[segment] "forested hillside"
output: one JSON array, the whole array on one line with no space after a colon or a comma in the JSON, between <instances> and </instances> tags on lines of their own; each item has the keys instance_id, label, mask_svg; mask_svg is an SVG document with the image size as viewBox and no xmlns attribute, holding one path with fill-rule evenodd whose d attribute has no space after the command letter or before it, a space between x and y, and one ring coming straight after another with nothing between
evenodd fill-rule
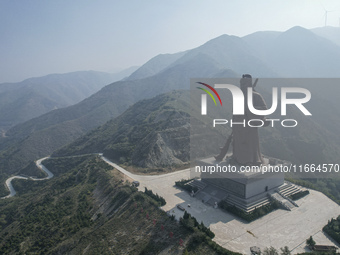
<instances>
[{"instance_id":1,"label":"forested hillside","mask_svg":"<svg viewBox=\"0 0 340 255\"><path fill-rule=\"evenodd\" d=\"M79 157L52 159L43 162L47 167L56 174L56 177L48 181L41 182L25 181L15 181L15 187L19 195L12 199L0 200L0 227L0 253L11 254L158 254L162 252L169 254L180 254L184 252L188 254L237 254L227 251L216 244L197 227L193 226L188 229L169 217L165 212L159 209L159 203L144 193L138 191L123 180L123 176L96 156Z\"/></svg>"}]
</instances>

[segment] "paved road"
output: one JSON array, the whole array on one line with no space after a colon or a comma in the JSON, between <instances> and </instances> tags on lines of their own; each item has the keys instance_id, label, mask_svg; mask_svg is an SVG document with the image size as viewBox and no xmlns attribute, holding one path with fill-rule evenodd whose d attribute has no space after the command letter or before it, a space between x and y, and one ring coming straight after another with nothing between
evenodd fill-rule
<instances>
[{"instance_id":1,"label":"paved road","mask_svg":"<svg viewBox=\"0 0 340 255\"><path fill-rule=\"evenodd\" d=\"M13 179L28 179L27 177L19 176L14 176L9 178L8 178L5 183L10 192L10 194L4 197L1 197L1 199L10 198L8 197L13 197L16 193L16 192L11 182L12 182Z\"/></svg>"},{"instance_id":2,"label":"paved road","mask_svg":"<svg viewBox=\"0 0 340 255\"><path fill-rule=\"evenodd\" d=\"M127 176L137 181L144 182L146 181L157 180L161 178L166 178L172 176L177 176L183 173L188 173L186 174L185 175L186 179L188 178L190 173L190 168L178 171L165 174L157 175L141 175L133 174L116 164L112 162L101 154L99 154L102 159L107 163L115 168Z\"/></svg>"},{"instance_id":3,"label":"paved road","mask_svg":"<svg viewBox=\"0 0 340 255\"><path fill-rule=\"evenodd\" d=\"M44 160L49 158L50 157L47 157L40 159L36 161L36 163L37 167L44 171L47 175L47 177L43 178L30 178L35 181L39 181L49 179L54 177L53 173L48 170L42 163L43 160L44 162Z\"/></svg>"},{"instance_id":4,"label":"paved road","mask_svg":"<svg viewBox=\"0 0 340 255\"><path fill-rule=\"evenodd\" d=\"M23 179L27 180L27 179L35 181L40 181L49 179L53 177L54 176L52 172L50 172L43 164L42 166L42 161L50 157L44 157L44 158L37 160L36 163L37 167L39 168L47 174L47 177L41 178L26 177L18 175L19 176L13 176L7 179L5 183L10 192L10 194L4 197L1 197L1 199L9 198L14 196L16 193L16 192L12 184L12 180L17 179Z\"/></svg>"},{"instance_id":5,"label":"paved road","mask_svg":"<svg viewBox=\"0 0 340 255\"><path fill-rule=\"evenodd\" d=\"M177 175L181 173L185 173L185 177L188 178L187 175L189 175L190 169L187 169L171 173L169 173L161 175L139 175L133 174L116 164L110 161L108 158L104 157L102 153L94 153L92 154L85 154L81 155L69 156L69 158L76 157L78 157L90 155L99 155L103 161L104 161L118 170L127 176L134 180L140 181L142 183L146 182L144 181L149 181L161 178L168 178L166 177ZM1 197L1 199L9 198L15 196L16 192L12 184L12 180L15 179L23 179L27 180L27 179L35 181L40 181L50 179L54 177L53 173L46 168L42 163L44 160L49 158L51 157L45 157L40 159L35 162L37 167L39 168L47 174L47 177L41 178L37 178L21 176L20 175L11 177L6 180L6 185L8 189L10 192L10 194L4 197Z\"/></svg>"}]
</instances>

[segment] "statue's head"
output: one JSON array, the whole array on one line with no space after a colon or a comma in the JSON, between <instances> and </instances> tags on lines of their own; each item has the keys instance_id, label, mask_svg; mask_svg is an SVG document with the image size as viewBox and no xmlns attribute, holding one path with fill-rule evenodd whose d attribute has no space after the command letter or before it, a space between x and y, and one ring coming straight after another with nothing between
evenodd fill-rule
<instances>
[{"instance_id":1,"label":"statue's head","mask_svg":"<svg viewBox=\"0 0 340 255\"><path fill-rule=\"evenodd\" d=\"M252 87L252 76L249 74L243 74L241 79L240 82L240 87L242 90L246 90L248 87Z\"/></svg>"}]
</instances>

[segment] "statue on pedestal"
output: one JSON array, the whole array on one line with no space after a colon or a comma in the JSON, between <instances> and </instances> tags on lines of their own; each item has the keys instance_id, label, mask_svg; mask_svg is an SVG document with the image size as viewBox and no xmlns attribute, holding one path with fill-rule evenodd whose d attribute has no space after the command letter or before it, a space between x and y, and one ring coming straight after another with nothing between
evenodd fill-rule
<instances>
[{"instance_id":1,"label":"statue on pedestal","mask_svg":"<svg viewBox=\"0 0 340 255\"><path fill-rule=\"evenodd\" d=\"M258 131L258 127L251 127L247 125L249 119L259 119L263 120L266 124L270 124L265 121L265 117L256 115L251 113L245 100L245 115L233 115L233 123L241 123L245 121L246 125L244 126L241 124L236 124L232 126L232 134L229 136L225 145L221 150L221 153L217 156L215 156L216 161L222 161L228 151L231 141L233 146L233 151L232 160L241 165L261 165L263 162L263 158L260 149ZM248 92L248 87L252 87L252 93L254 108L260 110L266 110L267 108L266 104L263 98L259 93L254 90L256 83L252 84L252 76L248 74L244 74L240 81L240 87L246 99Z\"/></svg>"}]
</instances>

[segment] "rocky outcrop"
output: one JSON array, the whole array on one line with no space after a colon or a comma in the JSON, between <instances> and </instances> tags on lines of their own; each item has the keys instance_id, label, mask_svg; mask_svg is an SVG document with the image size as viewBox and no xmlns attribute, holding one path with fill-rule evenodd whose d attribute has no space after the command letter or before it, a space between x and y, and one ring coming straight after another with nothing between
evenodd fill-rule
<instances>
[{"instance_id":1,"label":"rocky outcrop","mask_svg":"<svg viewBox=\"0 0 340 255\"><path fill-rule=\"evenodd\" d=\"M183 116L180 118L171 119L169 127L160 131L152 132L141 141L132 154L132 164L138 166L151 168L158 167L165 167L181 165L189 162L190 156L190 120L188 116Z\"/></svg>"}]
</instances>

